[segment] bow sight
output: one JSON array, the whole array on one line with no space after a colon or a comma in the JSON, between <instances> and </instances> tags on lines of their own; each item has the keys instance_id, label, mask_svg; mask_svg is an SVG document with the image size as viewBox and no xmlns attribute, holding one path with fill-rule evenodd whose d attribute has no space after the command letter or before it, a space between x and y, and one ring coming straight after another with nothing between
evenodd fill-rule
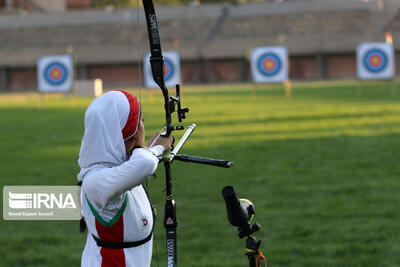
<instances>
[{"instance_id":1,"label":"bow sight","mask_svg":"<svg viewBox=\"0 0 400 267\"><path fill-rule=\"evenodd\" d=\"M177 111L178 121L181 122L182 122L183 119L186 119L186 113L190 112L189 111L189 108L181 108L180 88L180 86L178 83L176 86L176 97L170 96L169 95L168 106L168 110L171 115L174 111L175 113L175 108L177 105ZM172 131L175 130L182 130L185 128L182 126L170 126Z\"/></svg>"}]
</instances>

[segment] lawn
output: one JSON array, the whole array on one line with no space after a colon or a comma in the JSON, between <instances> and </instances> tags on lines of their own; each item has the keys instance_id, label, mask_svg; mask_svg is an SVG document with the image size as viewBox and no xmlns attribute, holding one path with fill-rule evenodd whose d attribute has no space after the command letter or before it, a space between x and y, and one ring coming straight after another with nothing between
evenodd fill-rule
<instances>
[{"instance_id":1,"label":"lawn","mask_svg":"<svg viewBox=\"0 0 400 267\"><path fill-rule=\"evenodd\" d=\"M236 164L232 170L180 162L173 163L173 193L177 203L178 223L178 266L223 266L238 267L249 266L244 252L244 241L238 238L235 228L229 225L221 192L224 186L233 185L238 195L253 200L256 210L256 219L263 227L254 236L262 241L261 249L269 262L269 266L400 266L400 163L400 83L396 95L386 83L367 83L362 85L361 95L356 93L356 84L352 82L332 82L328 83L294 83L292 98L285 97L283 88L279 85L267 85L255 87L248 85L189 87L183 89L183 103L191 109L185 124L195 123L199 126L181 151L186 154L232 160ZM71 99L57 96L39 97L35 94L23 95L0 95L0 185L74 185L79 169L77 163L85 109L92 99L88 98ZM78 232L78 221L6 221L2 220L0 227L0 266L78 266L87 236ZM157 250L154 249L152 266L165 266L165 237L162 221L164 200L164 174L161 164L156 177L148 182L149 190L159 212L155 235ZM163 128L163 104L160 92L143 90L141 94L147 136Z\"/></svg>"}]
</instances>

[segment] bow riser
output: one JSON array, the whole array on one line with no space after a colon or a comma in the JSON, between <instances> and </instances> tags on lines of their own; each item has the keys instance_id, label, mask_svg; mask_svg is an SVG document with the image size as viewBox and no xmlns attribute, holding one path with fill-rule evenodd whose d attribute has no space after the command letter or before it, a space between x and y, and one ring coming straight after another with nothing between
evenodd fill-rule
<instances>
[{"instance_id":1,"label":"bow riser","mask_svg":"<svg viewBox=\"0 0 400 267\"><path fill-rule=\"evenodd\" d=\"M177 105L178 121L180 122L187 117L184 115L189 112L189 108L181 108L180 86L176 84L176 97L170 96L165 83L164 64L164 59L162 55L158 25L154 7L152 0L143 0L143 5L146 17L149 40L151 53L150 60L153 78L162 91L164 99L165 116L166 120L165 125L165 132L160 135L168 138L173 130L183 130L184 126L172 126L171 114L175 111ZM162 159L165 169L166 195L166 199L164 217L164 226L166 230L167 267L177 267L177 235L176 231L177 225L175 200L174 202L172 194L171 164L174 159L178 160L211 165L228 168L233 165L231 162L218 160L195 157L184 155L176 155L194 129L194 124L188 130L182 139L178 144L177 149L174 150L172 156Z\"/></svg>"}]
</instances>

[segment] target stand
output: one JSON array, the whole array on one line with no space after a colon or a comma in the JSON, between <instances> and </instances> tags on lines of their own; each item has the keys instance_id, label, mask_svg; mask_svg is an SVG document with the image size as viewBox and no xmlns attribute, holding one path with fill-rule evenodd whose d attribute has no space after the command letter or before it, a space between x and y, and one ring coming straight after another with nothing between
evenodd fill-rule
<instances>
[{"instance_id":1,"label":"target stand","mask_svg":"<svg viewBox=\"0 0 400 267\"><path fill-rule=\"evenodd\" d=\"M357 80L356 95L362 95L362 84L368 82L381 82L386 84L389 83L390 87L390 94L395 95L396 93L396 89L394 73L394 49L391 44L383 43L361 43L357 48Z\"/></svg>"},{"instance_id":2,"label":"target stand","mask_svg":"<svg viewBox=\"0 0 400 267\"><path fill-rule=\"evenodd\" d=\"M164 62L164 75L166 86L167 88L176 86L176 84L181 84L180 56L178 52L174 51L167 51L163 52ZM151 66L149 61L150 53L147 53L143 60L144 70L144 80L146 88L158 88L158 85L154 81L152 74Z\"/></svg>"},{"instance_id":3,"label":"target stand","mask_svg":"<svg viewBox=\"0 0 400 267\"><path fill-rule=\"evenodd\" d=\"M270 47L257 47L252 49L250 53L250 60L251 70L253 82L253 96L257 95L258 84L263 84L270 83L279 84L283 84L285 89L285 93L286 97L291 97L292 93L292 88L290 80L288 78L288 55L287 48L283 46L274 46Z\"/></svg>"},{"instance_id":4,"label":"target stand","mask_svg":"<svg viewBox=\"0 0 400 267\"><path fill-rule=\"evenodd\" d=\"M362 86L366 84L372 83L376 83L383 86L388 85L390 89L390 95L394 96L397 95L397 91L396 84L397 80L394 78L387 80L367 80L369 81L358 79L356 81L356 89L355 94L358 96L362 96Z\"/></svg>"},{"instance_id":5,"label":"target stand","mask_svg":"<svg viewBox=\"0 0 400 267\"><path fill-rule=\"evenodd\" d=\"M73 86L74 76L73 69L73 57L68 54L60 55L43 56L37 59L37 72L38 88L41 95L41 104L44 104L48 94L61 93L71 93Z\"/></svg>"}]
</instances>

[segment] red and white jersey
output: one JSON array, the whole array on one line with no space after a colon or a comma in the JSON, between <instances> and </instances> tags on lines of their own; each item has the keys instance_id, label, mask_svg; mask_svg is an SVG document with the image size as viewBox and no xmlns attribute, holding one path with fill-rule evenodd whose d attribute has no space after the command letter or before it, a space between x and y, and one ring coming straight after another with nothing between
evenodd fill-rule
<instances>
[{"instance_id":1,"label":"red and white jersey","mask_svg":"<svg viewBox=\"0 0 400 267\"><path fill-rule=\"evenodd\" d=\"M150 266L152 251L152 240L137 247L118 249L104 248L97 246L92 234L103 241L112 242L133 242L142 240L149 236L153 227L153 217L151 205L147 195L142 185L156 170L158 163L158 156L162 154L162 146L156 146L149 150L140 148L134 150L129 160L118 166L110 167L98 165L85 175L82 186L81 197L82 213L88 228L87 242L82 257L81 266L90 267L120 266L139 267L145 267Z\"/></svg>"},{"instance_id":2,"label":"red and white jersey","mask_svg":"<svg viewBox=\"0 0 400 267\"><path fill-rule=\"evenodd\" d=\"M85 115L85 130L81 145L78 162L81 170L78 175L78 181L82 182L81 201L81 211L88 227L87 241L82 257L81 265L85 267L104 267L115 266L146 267L150 266L152 251L152 239L140 246L121 249L110 249L98 246L92 234L104 242L133 242L142 240L150 236L153 224L152 210L147 196L142 185L156 170L158 163L158 157L164 152L161 144L150 149L138 148L134 149L130 158L126 153L125 141L135 134L140 124L140 106L136 98L125 92L111 91L93 100L87 109Z\"/></svg>"}]
</instances>

